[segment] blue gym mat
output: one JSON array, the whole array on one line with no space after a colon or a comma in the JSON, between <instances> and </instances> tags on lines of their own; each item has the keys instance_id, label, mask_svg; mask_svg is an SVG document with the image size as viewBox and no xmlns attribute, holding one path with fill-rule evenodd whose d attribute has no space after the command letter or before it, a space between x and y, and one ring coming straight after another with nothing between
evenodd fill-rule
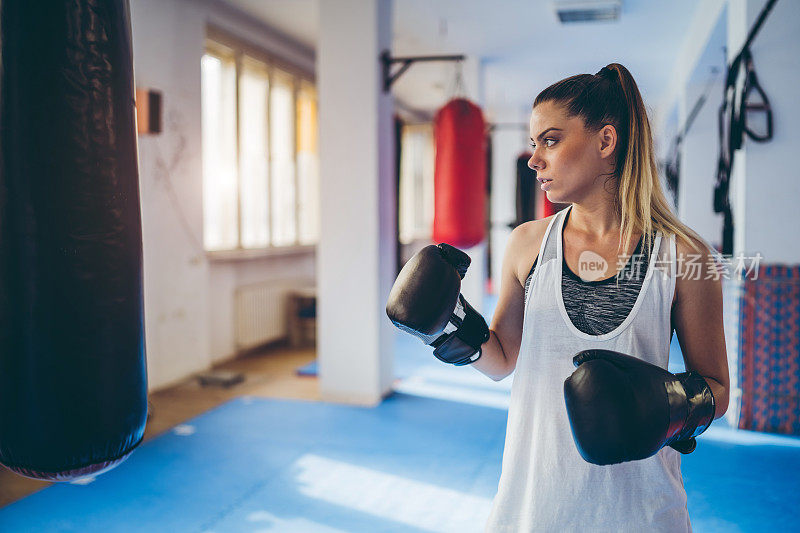
<instances>
[{"instance_id":1,"label":"blue gym mat","mask_svg":"<svg viewBox=\"0 0 800 533\"><path fill-rule=\"evenodd\" d=\"M0 531L215 531L323 531L327 532L430 531L477 531L487 515L499 476L500 460L507 413L497 409L395 393L376 408L361 408L300 401L286 401L246 397L233 400L143 445L124 464L84 486L58 483L0 510Z\"/></svg>"},{"instance_id":2,"label":"blue gym mat","mask_svg":"<svg viewBox=\"0 0 800 533\"><path fill-rule=\"evenodd\" d=\"M455 367L437 362L422 343L408 335L398 335L397 355L409 374L395 386L397 392L373 409L321 403L245 397L230 401L142 445L125 464L85 484L56 484L0 509L0 532L52 531L108 532L113 531L225 532L230 531L311 532L482 532L499 479L511 378L497 384L468 367ZM699 441L696 452L683 457L683 474L692 524L695 532L797 531L800 519L797 497L800 492L800 439L734 430L718 419ZM681 370L680 350L675 342L670 356L670 371Z\"/></svg>"},{"instance_id":3,"label":"blue gym mat","mask_svg":"<svg viewBox=\"0 0 800 533\"><path fill-rule=\"evenodd\" d=\"M0 531L199 531L362 532L482 531L499 478L506 414L502 409L396 393L376 408L358 408L310 402L276 400L246 397L233 400L143 445L123 465L85 485L56 484L0 510ZM800 519L796 499L800 486L800 439L721 429L711 426L694 453L683 458L683 471L694 531L795 531Z\"/></svg>"}]
</instances>

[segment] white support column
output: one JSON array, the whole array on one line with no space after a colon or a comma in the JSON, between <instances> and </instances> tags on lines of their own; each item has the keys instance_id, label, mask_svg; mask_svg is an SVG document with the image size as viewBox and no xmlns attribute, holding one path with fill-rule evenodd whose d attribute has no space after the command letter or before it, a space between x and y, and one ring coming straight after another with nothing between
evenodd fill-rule
<instances>
[{"instance_id":1,"label":"white support column","mask_svg":"<svg viewBox=\"0 0 800 533\"><path fill-rule=\"evenodd\" d=\"M320 2L320 30L317 51L317 67L320 108L320 177L321 231L317 254L318 298L318 357L320 393L324 400L374 406L391 390L394 328L386 316L385 305L395 272L395 204L392 105L390 94L384 92L380 56L382 51L391 47L391 0L338 0L334 2Z\"/></svg>"}]
</instances>

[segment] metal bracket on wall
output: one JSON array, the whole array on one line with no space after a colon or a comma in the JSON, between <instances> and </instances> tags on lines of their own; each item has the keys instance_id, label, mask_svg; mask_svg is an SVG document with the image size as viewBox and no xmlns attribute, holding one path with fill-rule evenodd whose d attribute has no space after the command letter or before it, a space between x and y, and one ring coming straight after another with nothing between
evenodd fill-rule
<instances>
[{"instance_id":1,"label":"metal bracket on wall","mask_svg":"<svg viewBox=\"0 0 800 533\"><path fill-rule=\"evenodd\" d=\"M389 50L384 50L381 54L380 58L383 66L383 79L384 83L383 88L384 92L388 92L393 84L414 62L423 61L464 61L465 55L420 56L402 57L391 57ZM396 63L402 63L401 67L393 74L391 72L391 66Z\"/></svg>"}]
</instances>

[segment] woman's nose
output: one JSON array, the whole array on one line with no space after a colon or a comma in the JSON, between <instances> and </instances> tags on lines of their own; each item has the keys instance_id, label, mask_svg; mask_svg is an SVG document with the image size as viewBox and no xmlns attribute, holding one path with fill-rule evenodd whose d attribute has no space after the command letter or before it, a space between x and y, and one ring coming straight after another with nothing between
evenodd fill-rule
<instances>
[{"instance_id":1,"label":"woman's nose","mask_svg":"<svg viewBox=\"0 0 800 533\"><path fill-rule=\"evenodd\" d=\"M530 157L530 158L528 162L528 167L533 170L538 171L542 168L542 163L540 159L536 158L535 154Z\"/></svg>"}]
</instances>

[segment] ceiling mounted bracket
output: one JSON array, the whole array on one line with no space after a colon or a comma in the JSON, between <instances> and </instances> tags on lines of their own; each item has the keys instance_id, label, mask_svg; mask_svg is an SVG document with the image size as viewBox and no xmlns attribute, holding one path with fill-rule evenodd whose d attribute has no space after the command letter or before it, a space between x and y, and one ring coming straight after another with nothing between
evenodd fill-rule
<instances>
[{"instance_id":1,"label":"ceiling mounted bracket","mask_svg":"<svg viewBox=\"0 0 800 533\"><path fill-rule=\"evenodd\" d=\"M388 92L393 84L414 62L423 61L455 61L459 62L465 60L465 55L420 56L400 57L391 57L388 50L384 50L381 54L380 58L383 66L383 88L384 92ZM391 72L391 66L396 63L400 63L401 67L393 74Z\"/></svg>"}]
</instances>

